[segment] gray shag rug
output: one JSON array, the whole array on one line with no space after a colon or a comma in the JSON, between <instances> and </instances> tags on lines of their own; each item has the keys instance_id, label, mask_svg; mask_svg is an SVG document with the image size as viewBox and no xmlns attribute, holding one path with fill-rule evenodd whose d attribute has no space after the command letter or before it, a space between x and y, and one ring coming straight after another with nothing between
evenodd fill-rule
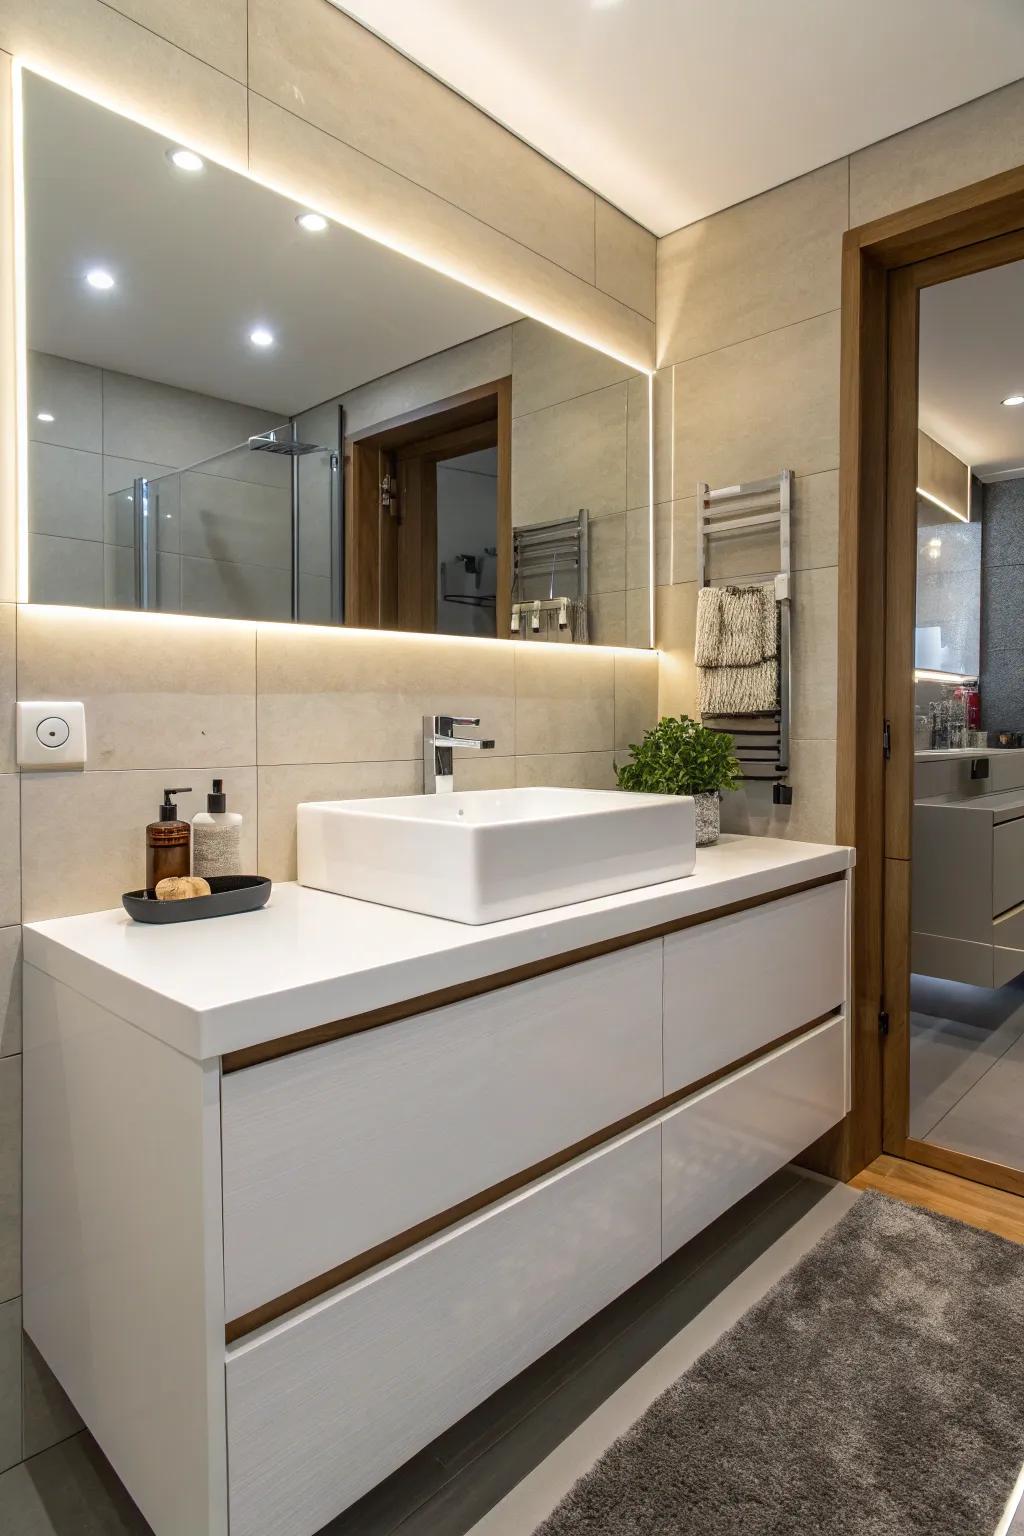
<instances>
[{"instance_id":1,"label":"gray shag rug","mask_svg":"<svg viewBox=\"0 0 1024 1536\"><path fill-rule=\"evenodd\" d=\"M992 1536L1024 1460L1024 1247L875 1193L867 1193L791 1272L657 1400L572 1489L534 1536Z\"/></svg>"}]
</instances>

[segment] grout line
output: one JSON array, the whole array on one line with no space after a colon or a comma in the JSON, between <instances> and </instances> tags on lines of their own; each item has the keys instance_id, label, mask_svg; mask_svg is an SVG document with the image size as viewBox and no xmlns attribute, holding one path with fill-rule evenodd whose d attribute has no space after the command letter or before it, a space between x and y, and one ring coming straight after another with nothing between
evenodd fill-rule
<instances>
[{"instance_id":1,"label":"grout line","mask_svg":"<svg viewBox=\"0 0 1024 1536\"><path fill-rule=\"evenodd\" d=\"M147 32L161 42L199 63L244 90L247 89L247 82L238 80L235 76L149 26L126 13L110 0L99 0L103 6L129 24ZM246 73L248 74L248 48Z\"/></svg>"},{"instance_id":2,"label":"grout line","mask_svg":"<svg viewBox=\"0 0 1024 1536\"><path fill-rule=\"evenodd\" d=\"M787 331L831 315L841 313L841 307L837 305L827 309L748 336L740 337L702 352L675 359L670 363L666 361L659 363L657 371L662 371L670 367L674 369L687 364L734 349L760 339Z\"/></svg>"}]
</instances>

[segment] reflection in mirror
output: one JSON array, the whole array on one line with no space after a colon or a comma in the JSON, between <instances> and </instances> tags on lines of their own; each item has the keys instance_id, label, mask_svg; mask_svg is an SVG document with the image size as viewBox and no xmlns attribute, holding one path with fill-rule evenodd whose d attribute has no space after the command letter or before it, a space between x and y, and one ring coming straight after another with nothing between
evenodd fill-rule
<instances>
[{"instance_id":1,"label":"reflection in mirror","mask_svg":"<svg viewBox=\"0 0 1024 1536\"><path fill-rule=\"evenodd\" d=\"M24 74L29 474L29 598L43 602L526 639L539 643L650 644L649 376L292 201L40 77Z\"/></svg>"},{"instance_id":2,"label":"reflection in mirror","mask_svg":"<svg viewBox=\"0 0 1024 1536\"><path fill-rule=\"evenodd\" d=\"M1024 624L1024 261L924 288L920 313L917 588L915 628L915 800L913 829L911 1026L909 1135L953 1153L1024 1170L1024 1120L1019 1113L1024 1070Z\"/></svg>"}]
</instances>

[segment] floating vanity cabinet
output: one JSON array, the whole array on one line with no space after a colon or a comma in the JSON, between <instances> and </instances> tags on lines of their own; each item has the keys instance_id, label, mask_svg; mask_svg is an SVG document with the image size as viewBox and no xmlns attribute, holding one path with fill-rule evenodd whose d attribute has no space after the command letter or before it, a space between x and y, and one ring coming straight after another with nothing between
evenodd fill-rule
<instances>
[{"instance_id":1,"label":"floating vanity cabinet","mask_svg":"<svg viewBox=\"0 0 1024 1536\"><path fill-rule=\"evenodd\" d=\"M980 795L917 800L914 810L912 968L922 974L989 987L1000 987L1024 971L1024 787Z\"/></svg>"},{"instance_id":2,"label":"floating vanity cabinet","mask_svg":"<svg viewBox=\"0 0 1024 1536\"><path fill-rule=\"evenodd\" d=\"M640 1278L841 1118L849 1105L849 850L729 836L700 855L693 878L472 928L285 884L262 912L188 925L133 927L120 910L25 926L24 1325L158 1536L310 1536Z\"/></svg>"}]
</instances>

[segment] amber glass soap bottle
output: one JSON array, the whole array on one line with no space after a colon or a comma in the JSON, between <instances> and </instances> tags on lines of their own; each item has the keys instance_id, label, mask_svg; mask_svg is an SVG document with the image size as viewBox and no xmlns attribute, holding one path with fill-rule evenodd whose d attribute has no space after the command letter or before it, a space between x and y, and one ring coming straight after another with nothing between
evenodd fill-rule
<instances>
[{"instance_id":1,"label":"amber glass soap bottle","mask_svg":"<svg viewBox=\"0 0 1024 1536\"><path fill-rule=\"evenodd\" d=\"M159 809L159 819L146 827L146 890L153 893L157 884L164 878L190 875L190 823L179 818L178 809L172 798L178 794L191 792L191 787L165 788L163 802Z\"/></svg>"}]
</instances>

